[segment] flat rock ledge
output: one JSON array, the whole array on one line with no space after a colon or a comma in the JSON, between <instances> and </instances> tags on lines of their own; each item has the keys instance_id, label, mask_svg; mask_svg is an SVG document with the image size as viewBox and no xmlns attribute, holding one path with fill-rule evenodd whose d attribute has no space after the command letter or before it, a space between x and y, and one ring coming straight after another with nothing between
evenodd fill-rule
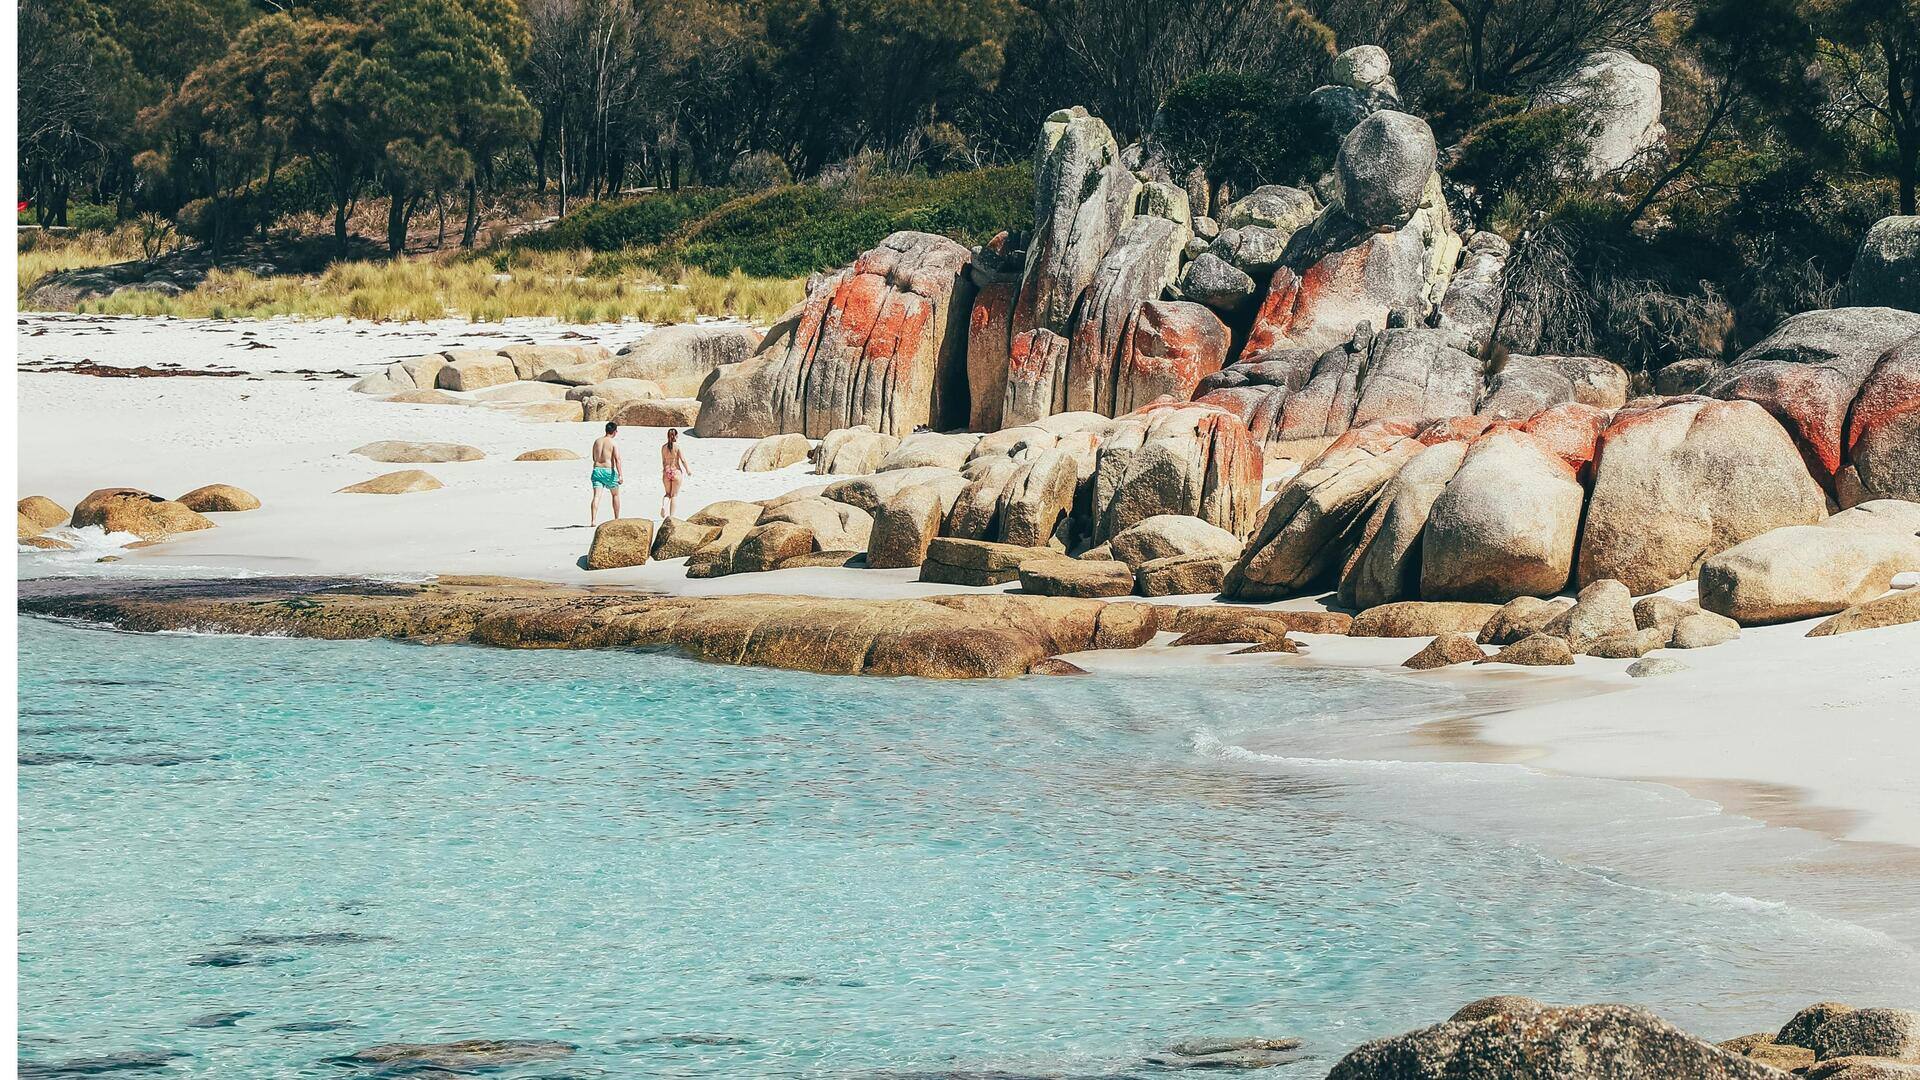
<instances>
[{"instance_id":1,"label":"flat rock ledge","mask_svg":"<svg viewBox=\"0 0 1920 1080\"><path fill-rule=\"evenodd\" d=\"M484 577L445 577L423 584L296 578L120 583L104 586L98 580L54 579L23 583L19 612L103 624L138 633L191 629L199 632L486 645L514 648L672 648L703 661L821 673L960 678L1012 678L1061 653L1143 646L1159 630L1159 607L1079 598L1003 594L939 596L917 599L838 599L776 595L672 596Z\"/></svg>"}]
</instances>

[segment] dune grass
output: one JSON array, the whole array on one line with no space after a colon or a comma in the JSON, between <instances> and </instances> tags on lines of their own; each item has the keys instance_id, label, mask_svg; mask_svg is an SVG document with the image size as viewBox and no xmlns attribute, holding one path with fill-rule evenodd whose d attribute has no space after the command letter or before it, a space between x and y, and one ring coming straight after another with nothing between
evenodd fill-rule
<instances>
[{"instance_id":1,"label":"dune grass","mask_svg":"<svg viewBox=\"0 0 1920 1080\"><path fill-rule=\"evenodd\" d=\"M89 268L138 259L144 257L135 226L127 224L111 230L79 230L61 233L25 230L20 233L17 245L17 296L24 298L29 288L47 274L65 270Z\"/></svg>"},{"instance_id":2,"label":"dune grass","mask_svg":"<svg viewBox=\"0 0 1920 1080\"><path fill-rule=\"evenodd\" d=\"M227 318L310 317L341 316L380 321L405 321L457 317L483 323L519 316L551 317L570 323L600 323L633 319L658 323L688 321L699 316L731 316L762 323L772 321L803 296L804 280L756 278L738 272L721 275L695 269L652 271L630 267L617 274L586 274L591 251L518 252L511 260L494 260L465 253L337 262L316 274L257 275L244 269L214 269L200 285L174 296L139 289L81 301L75 309L83 313ZM49 271L119 261L114 252L95 243L71 248L49 246L33 268L22 252L20 292Z\"/></svg>"}]
</instances>

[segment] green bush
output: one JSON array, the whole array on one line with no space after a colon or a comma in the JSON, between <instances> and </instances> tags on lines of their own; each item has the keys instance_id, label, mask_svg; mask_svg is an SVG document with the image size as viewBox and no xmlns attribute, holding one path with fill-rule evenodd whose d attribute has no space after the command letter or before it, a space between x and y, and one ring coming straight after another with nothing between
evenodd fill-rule
<instances>
[{"instance_id":1,"label":"green bush","mask_svg":"<svg viewBox=\"0 0 1920 1080\"><path fill-rule=\"evenodd\" d=\"M657 192L622 201L606 200L587 204L551 227L513 242L515 247L547 251L585 248L597 252L612 252L659 244L687 223L726 201L733 194L725 189L698 189L681 192Z\"/></svg>"},{"instance_id":2,"label":"green bush","mask_svg":"<svg viewBox=\"0 0 1920 1080\"><path fill-rule=\"evenodd\" d=\"M67 217L69 226L77 230L110 230L118 224L118 214L113 206L90 203L71 203L68 207Z\"/></svg>"}]
</instances>

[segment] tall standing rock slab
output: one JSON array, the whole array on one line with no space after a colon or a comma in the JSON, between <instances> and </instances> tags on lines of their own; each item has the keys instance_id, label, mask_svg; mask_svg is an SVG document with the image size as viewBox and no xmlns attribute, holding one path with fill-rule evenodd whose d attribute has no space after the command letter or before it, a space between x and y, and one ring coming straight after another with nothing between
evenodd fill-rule
<instances>
[{"instance_id":1,"label":"tall standing rock slab","mask_svg":"<svg viewBox=\"0 0 1920 1080\"><path fill-rule=\"evenodd\" d=\"M1825 516L1826 500L1784 428L1756 403L1685 398L1652 408L1622 410L1601 435L1590 497L1578 549L1575 583L1583 585L1610 577L1624 582L1634 595L1644 595L1692 577L1706 558L1777 526L1815 523Z\"/></svg>"},{"instance_id":2,"label":"tall standing rock slab","mask_svg":"<svg viewBox=\"0 0 1920 1080\"><path fill-rule=\"evenodd\" d=\"M1000 429L1010 359L1012 310L1019 288L1018 281L994 281L980 287L975 297L969 319L967 339L967 368L970 403L969 428L975 431L989 432Z\"/></svg>"},{"instance_id":3,"label":"tall standing rock slab","mask_svg":"<svg viewBox=\"0 0 1920 1080\"><path fill-rule=\"evenodd\" d=\"M1137 306L1124 338L1121 357L1108 412L1121 416L1168 396L1174 400L1189 400L1202 379L1222 368L1230 345L1229 331L1219 318L1204 306L1184 301L1150 300Z\"/></svg>"},{"instance_id":4,"label":"tall standing rock slab","mask_svg":"<svg viewBox=\"0 0 1920 1080\"><path fill-rule=\"evenodd\" d=\"M1411 458L1390 483L1359 548L1343 574L1340 586L1340 600L1348 606L1364 609L1388 603L1419 598L1423 536L1434 501L1440 497L1466 457L1469 443L1461 439L1430 445Z\"/></svg>"},{"instance_id":5,"label":"tall standing rock slab","mask_svg":"<svg viewBox=\"0 0 1920 1080\"><path fill-rule=\"evenodd\" d=\"M1427 599L1452 599L1503 603L1522 595L1547 596L1561 591L1571 574L1585 493L1572 467L1529 434L1495 431L1476 439L1443 493L1434 501L1426 526L1421 558L1420 595Z\"/></svg>"},{"instance_id":6,"label":"tall standing rock slab","mask_svg":"<svg viewBox=\"0 0 1920 1080\"><path fill-rule=\"evenodd\" d=\"M1472 415L1479 402L1483 364L1478 358L1455 347L1461 340L1447 332L1422 328L1389 329L1374 337L1351 423L1356 427L1390 416L1427 419Z\"/></svg>"},{"instance_id":7,"label":"tall standing rock slab","mask_svg":"<svg viewBox=\"0 0 1920 1080\"><path fill-rule=\"evenodd\" d=\"M850 268L815 280L801 309L773 329L754 358L717 368L702 388L696 435L757 438L791 431L818 438L835 429L867 425L884 434L907 435L917 426L954 427L966 420L964 337L975 289L965 272L970 252L955 241L928 233L896 232L859 257Z\"/></svg>"},{"instance_id":8,"label":"tall standing rock slab","mask_svg":"<svg viewBox=\"0 0 1920 1080\"><path fill-rule=\"evenodd\" d=\"M1160 217L1135 216L1122 228L1085 290L1074 317L1065 376L1064 403L1065 411L1092 411L1114 416L1118 388L1135 311L1144 303L1158 298L1177 273L1180 250L1186 240L1186 227Z\"/></svg>"},{"instance_id":9,"label":"tall standing rock slab","mask_svg":"<svg viewBox=\"0 0 1920 1080\"><path fill-rule=\"evenodd\" d=\"M1776 416L1803 449L1808 465L1824 485L1830 485L1841 468L1849 408L1878 360L1892 346L1920 332L1920 314L1885 308L1838 308L1804 312L1790 317L1701 390L1707 396L1755 401Z\"/></svg>"},{"instance_id":10,"label":"tall standing rock slab","mask_svg":"<svg viewBox=\"0 0 1920 1080\"><path fill-rule=\"evenodd\" d=\"M1063 337L1068 333L1074 310L1116 237L1133 214L1140 183L1120 161L1119 148L1106 124L1078 106L1053 112L1044 123L1036 160L1034 232L1012 318L1013 336L1043 328Z\"/></svg>"}]
</instances>

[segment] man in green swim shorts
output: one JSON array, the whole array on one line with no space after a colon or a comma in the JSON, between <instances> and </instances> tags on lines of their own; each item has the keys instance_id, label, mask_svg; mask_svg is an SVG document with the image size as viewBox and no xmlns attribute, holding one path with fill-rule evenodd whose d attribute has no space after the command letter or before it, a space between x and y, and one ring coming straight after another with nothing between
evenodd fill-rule
<instances>
[{"instance_id":1,"label":"man in green swim shorts","mask_svg":"<svg viewBox=\"0 0 1920 1080\"><path fill-rule=\"evenodd\" d=\"M600 493L603 488L610 493L614 520L620 517L620 489L623 470L616 439L618 424L609 420L605 428L605 434L593 443L591 451L592 469L590 475L591 497L589 526L597 524Z\"/></svg>"}]
</instances>

